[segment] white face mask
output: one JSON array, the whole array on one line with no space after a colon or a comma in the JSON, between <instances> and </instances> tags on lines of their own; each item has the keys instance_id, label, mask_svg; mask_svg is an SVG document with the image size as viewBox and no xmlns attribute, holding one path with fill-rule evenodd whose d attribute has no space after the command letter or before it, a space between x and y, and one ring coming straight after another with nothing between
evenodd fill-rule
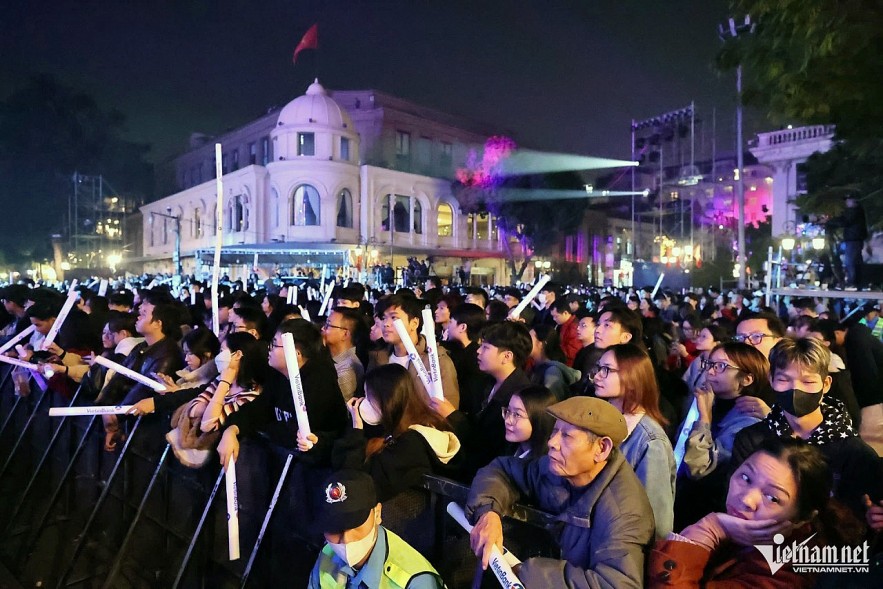
<instances>
[{"instance_id":1,"label":"white face mask","mask_svg":"<svg viewBox=\"0 0 883 589\"><path fill-rule=\"evenodd\" d=\"M352 567L357 565L372 551L377 539L377 526L375 525L370 533L360 540L347 543L329 543L329 545L338 557Z\"/></svg>"},{"instance_id":2,"label":"white face mask","mask_svg":"<svg viewBox=\"0 0 883 589\"><path fill-rule=\"evenodd\" d=\"M223 373L225 369L229 366L231 359L232 354L229 349L223 349L214 359L217 369L219 373Z\"/></svg>"},{"instance_id":3,"label":"white face mask","mask_svg":"<svg viewBox=\"0 0 883 589\"><path fill-rule=\"evenodd\" d=\"M376 425L380 423L381 419L381 414L366 397L359 405L359 413L364 423L368 425Z\"/></svg>"}]
</instances>

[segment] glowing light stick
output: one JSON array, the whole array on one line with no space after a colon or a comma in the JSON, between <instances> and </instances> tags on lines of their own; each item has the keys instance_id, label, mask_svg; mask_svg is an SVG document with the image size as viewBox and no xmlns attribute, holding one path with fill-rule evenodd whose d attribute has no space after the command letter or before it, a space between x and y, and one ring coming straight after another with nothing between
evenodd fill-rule
<instances>
[{"instance_id":1,"label":"glowing light stick","mask_svg":"<svg viewBox=\"0 0 883 589\"><path fill-rule=\"evenodd\" d=\"M103 297L107 294L106 293L108 286L108 280L106 279L102 279L99 285L98 294L98 296Z\"/></svg>"},{"instance_id":2,"label":"glowing light stick","mask_svg":"<svg viewBox=\"0 0 883 589\"><path fill-rule=\"evenodd\" d=\"M113 370L117 373L146 386L157 392L163 393L167 390L166 386L152 379L102 356L96 355L94 358L95 363L99 364Z\"/></svg>"},{"instance_id":3,"label":"glowing light stick","mask_svg":"<svg viewBox=\"0 0 883 589\"><path fill-rule=\"evenodd\" d=\"M282 339L286 363L299 431L304 438L311 433L301 376L299 370L295 345L292 334L288 333L283 333Z\"/></svg>"},{"instance_id":4,"label":"glowing light stick","mask_svg":"<svg viewBox=\"0 0 883 589\"><path fill-rule=\"evenodd\" d=\"M134 406L130 405L118 405L116 406L95 406L73 407L54 407L49 409L49 417L55 417L85 416L94 415L121 414L126 414Z\"/></svg>"},{"instance_id":5,"label":"glowing light stick","mask_svg":"<svg viewBox=\"0 0 883 589\"><path fill-rule=\"evenodd\" d=\"M0 355L0 362L36 371L40 371L40 365L28 362L18 359L9 357L4 355Z\"/></svg>"},{"instance_id":6,"label":"glowing light stick","mask_svg":"<svg viewBox=\"0 0 883 589\"><path fill-rule=\"evenodd\" d=\"M551 279L551 275L546 274L540 277L538 281L525 297L521 300L517 306L510 311L509 317L514 319L520 317L521 312L529 305L542 289Z\"/></svg>"},{"instance_id":7,"label":"glowing light stick","mask_svg":"<svg viewBox=\"0 0 883 589\"><path fill-rule=\"evenodd\" d=\"M319 316L324 316L334 289L331 284L325 291L325 295L323 301L319 310Z\"/></svg>"},{"instance_id":8,"label":"glowing light stick","mask_svg":"<svg viewBox=\"0 0 883 589\"><path fill-rule=\"evenodd\" d=\"M440 370L440 364L438 352L438 345L436 339L435 324L431 309L428 305L422 310L423 328L423 334L426 341L426 346L429 363L429 373L431 384L431 390L428 391L431 397L442 399L444 395Z\"/></svg>"},{"instance_id":9,"label":"glowing light stick","mask_svg":"<svg viewBox=\"0 0 883 589\"><path fill-rule=\"evenodd\" d=\"M409 334L402 320L400 319L395 319L393 324L400 339L405 347L409 357L410 361L415 367L427 393L432 397L433 395L433 387L430 375L423 363Z\"/></svg>"},{"instance_id":10,"label":"glowing light stick","mask_svg":"<svg viewBox=\"0 0 883 589\"><path fill-rule=\"evenodd\" d=\"M653 290L651 294L651 302L657 293L664 278L665 274L666 273L662 272L659 277Z\"/></svg>"},{"instance_id":11,"label":"glowing light stick","mask_svg":"<svg viewBox=\"0 0 883 589\"><path fill-rule=\"evenodd\" d=\"M28 337L35 331L36 327L35 325L30 325L20 333L15 336L0 347L0 354L5 352L12 348L16 344L27 337Z\"/></svg>"},{"instance_id":12,"label":"glowing light stick","mask_svg":"<svg viewBox=\"0 0 883 589\"><path fill-rule=\"evenodd\" d=\"M51 346L58 334L63 324L77 300L79 295L76 291L72 290L68 293L66 300L44 340L41 346L42 350L47 350Z\"/></svg>"},{"instance_id":13,"label":"glowing light stick","mask_svg":"<svg viewBox=\"0 0 883 589\"><path fill-rule=\"evenodd\" d=\"M221 250L222 244L223 210L223 182L222 178L223 174L222 163L222 147L220 143L215 143L215 150L216 185L217 197L215 221L215 232L216 236L211 284L212 324L213 331L216 335L220 334L218 285L220 272Z\"/></svg>"},{"instance_id":14,"label":"glowing light stick","mask_svg":"<svg viewBox=\"0 0 883 589\"><path fill-rule=\"evenodd\" d=\"M491 549L490 567L500 584L505 589L524 589L524 585L513 572L512 568L522 562L510 552L495 545ZM450 502L447 507L447 513L468 532L471 533L473 527L468 521L462 508L456 502Z\"/></svg>"},{"instance_id":15,"label":"glowing light stick","mask_svg":"<svg viewBox=\"0 0 883 589\"><path fill-rule=\"evenodd\" d=\"M225 469L225 483L227 507L228 546L229 560L238 560L240 556L239 525L238 497L237 495L238 491L236 477L235 461L231 455Z\"/></svg>"}]
</instances>

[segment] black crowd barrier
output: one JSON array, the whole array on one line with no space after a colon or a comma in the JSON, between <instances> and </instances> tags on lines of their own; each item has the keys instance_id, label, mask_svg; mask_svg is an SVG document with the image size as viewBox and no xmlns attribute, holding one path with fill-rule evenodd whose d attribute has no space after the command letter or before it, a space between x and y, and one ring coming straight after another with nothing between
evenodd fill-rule
<instances>
[{"instance_id":1,"label":"black crowd barrier","mask_svg":"<svg viewBox=\"0 0 883 589\"><path fill-rule=\"evenodd\" d=\"M30 381L31 395L17 396L8 367L0 367L0 495L0 528L0 561L21 586L61 587L303 587L324 540L313 515L322 495L318 484L328 472L302 464L291 453L259 438L243 440L237 465L241 558L229 561L225 491L222 472L215 458L201 470L184 467L174 458L163 436L168 429L168 416L153 415L125 421L126 438L113 453L104 450L104 431L98 416L49 418L48 407L88 404L78 388L70 398ZM463 503L469 488L452 480L427 475L421 488L408 491L383 504L382 522L427 556L451 587L497 586L494 580L481 575L468 544L468 536L445 514L448 501ZM558 556L552 537L558 524L554 517L526 506L519 506L506 522L506 546L522 559L538 555Z\"/></svg>"}]
</instances>

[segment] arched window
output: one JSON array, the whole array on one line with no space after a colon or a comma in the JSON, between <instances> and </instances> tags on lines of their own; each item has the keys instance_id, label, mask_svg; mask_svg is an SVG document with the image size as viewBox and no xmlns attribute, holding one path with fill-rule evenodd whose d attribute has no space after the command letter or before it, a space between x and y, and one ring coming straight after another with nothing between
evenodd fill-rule
<instances>
[{"instance_id":1,"label":"arched window","mask_svg":"<svg viewBox=\"0 0 883 589\"><path fill-rule=\"evenodd\" d=\"M438 209L437 220L438 236L443 237L448 237L453 236L453 209L451 205L447 203L440 203Z\"/></svg>"},{"instance_id":2,"label":"arched window","mask_svg":"<svg viewBox=\"0 0 883 589\"><path fill-rule=\"evenodd\" d=\"M415 234L422 234L422 206L419 200L412 198L413 206L412 216L413 220L413 230Z\"/></svg>"},{"instance_id":3,"label":"arched window","mask_svg":"<svg viewBox=\"0 0 883 589\"><path fill-rule=\"evenodd\" d=\"M149 217L149 228L148 232L149 238L149 244L152 248L155 244L155 228L154 215L151 214Z\"/></svg>"},{"instance_id":4,"label":"arched window","mask_svg":"<svg viewBox=\"0 0 883 589\"><path fill-rule=\"evenodd\" d=\"M212 205L212 216L210 221L212 230L212 236L217 235L218 229L219 229L217 219L217 204Z\"/></svg>"},{"instance_id":5,"label":"arched window","mask_svg":"<svg viewBox=\"0 0 883 589\"><path fill-rule=\"evenodd\" d=\"M349 190L345 189L341 189L338 199L337 227L352 228L353 226L353 209L352 196Z\"/></svg>"},{"instance_id":6,"label":"arched window","mask_svg":"<svg viewBox=\"0 0 883 589\"><path fill-rule=\"evenodd\" d=\"M279 208L279 195L277 190L274 187L271 191L271 218L273 227L279 227L280 223Z\"/></svg>"},{"instance_id":7,"label":"arched window","mask_svg":"<svg viewBox=\"0 0 883 589\"><path fill-rule=\"evenodd\" d=\"M201 213L199 208L195 208L194 210L192 228L192 237L199 239L198 238L202 237Z\"/></svg>"},{"instance_id":8,"label":"arched window","mask_svg":"<svg viewBox=\"0 0 883 589\"><path fill-rule=\"evenodd\" d=\"M242 195L235 195L231 204L231 219L232 231L237 232L242 232L245 228L245 221L244 208L242 200Z\"/></svg>"},{"instance_id":9,"label":"arched window","mask_svg":"<svg viewBox=\"0 0 883 589\"><path fill-rule=\"evenodd\" d=\"M168 222L167 224L168 219L166 217L162 217L162 244L165 245L168 243Z\"/></svg>"},{"instance_id":10,"label":"arched window","mask_svg":"<svg viewBox=\"0 0 883 589\"><path fill-rule=\"evenodd\" d=\"M320 224L320 199L318 191L311 185L304 184L297 187L294 192L291 224L297 226L314 226Z\"/></svg>"}]
</instances>

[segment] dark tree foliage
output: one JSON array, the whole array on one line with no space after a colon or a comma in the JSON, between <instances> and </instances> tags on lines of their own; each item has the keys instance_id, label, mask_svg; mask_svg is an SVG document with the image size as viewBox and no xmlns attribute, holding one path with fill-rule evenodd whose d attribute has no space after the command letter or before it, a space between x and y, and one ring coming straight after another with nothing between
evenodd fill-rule
<instances>
[{"instance_id":1,"label":"dark tree foliage","mask_svg":"<svg viewBox=\"0 0 883 589\"><path fill-rule=\"evenodd\" d=\"M51 233L64 233L73 174L102 175L121 193L145 199L151 195L153 179L152 166L144 161L150 147L123 139L125 117L116 110L103 110L92 97L65 86L46 76L38 76L8 96L0 105L0 178L0 205L5 213L0 216L0 249L10 261L22 261L49 257Z\"/></svg>"}]
</instances>

